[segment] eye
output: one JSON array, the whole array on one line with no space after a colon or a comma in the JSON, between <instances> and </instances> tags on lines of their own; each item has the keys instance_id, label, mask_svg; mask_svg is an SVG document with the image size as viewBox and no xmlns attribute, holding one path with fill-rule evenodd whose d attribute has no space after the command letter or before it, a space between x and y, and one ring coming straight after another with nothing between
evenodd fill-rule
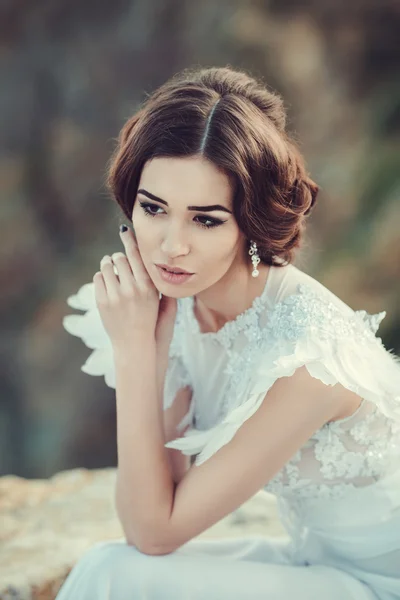
<instances>
[{"instance_id":1,"label":"eye","mask_svg":"<svg viewBox=\"0 0 400 600\"><path fill-rule=\"evenodd\" d=\"M160 213L152 212L153 209L159 209L163 210L159 206L154 204L143 202L139 202L140 206L142 207L145 214L151 216L155 216Z\"/></svg>"},{"instance_id":2,"label":"eye","mask_svg":"<svg viewBox=\"0 0 400 600\"><path fill-rule=\"evenodd\" d=\"M225 222L220 220L211 218L210 217L198 216L197 219L206 219L204 220L208 222L208 224L198 221L198 224L202 227L209 228L216 227L223 224Z\"/></svg>"},{"instance_id":3,"label":"eye","mask_svg":"<svg viewBox=\"0 0 400 600\"><path fill-rule=\"evenodd\" d=\"M194 219L204 219L205 222L199 221L195 222L201 227L208 229L222 225L225 221L209 217L197 215ZM138 201L143 210L145 215L152 217L155 217L161 213L155 212L159 209L162 210L158 205L146 202L142 202Z\"/></svg>"}]
</instances>

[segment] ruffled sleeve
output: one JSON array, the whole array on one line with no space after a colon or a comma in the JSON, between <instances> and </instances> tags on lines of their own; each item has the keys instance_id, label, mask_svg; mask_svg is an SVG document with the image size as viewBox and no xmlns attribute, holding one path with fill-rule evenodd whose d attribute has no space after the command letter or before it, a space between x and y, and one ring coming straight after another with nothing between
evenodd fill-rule
<instances>
[{"instance_id":1,"label":"ruffled sleeve","mask_svg":"<svg viewBox=\"0 0 400 600\"><path fill-rule=\"evenodd\" d=\"M300 366L305 366L310 374L327 385L340 384L375 404L383 414L400 422L400 358L391 351L385 348L380 337L375 336L379 325L386 315L385 311L371 315L364 310L354 311L348 307L345 311L327 294L308 284L298 284L296 292L275 304L268 317L257 350L257 356L252 358L254 365L249 379L240 389L241 398L233 397L229 400L232 408L221 422L206 431L188 430L182 438L169 442L166 446L180 449L185 455L197 454L195 464L200 465L231 440L241 425L257 411L268 391L278 378L291 376Z\"/></svg>"},{"instance_id":2,"label":"ruffled sleeve","mask_svg":"<svg viewBox=\"0 0 400 600\"><path fill-rule=\"evenodd\" d=\"M67 298L67 304L72 308L84 311L84 314L73 314L63 317L63 326L69 334L82 338L83 343L93 351L81 367L82 372L94 376L103 376L107 386L115 389L116 385L115 370L112 344L104 327L96 304L94 286L94 282L83 284L77 293ZM181 334L179 308L178 303L178 312L169 352L169 359L164 388L164 411L171 406L178 390L190 384L190 378L183 362L181 348ZM183 418L177 427L179 431L191 423L193 415L193 402L188 412Z\"/></svg>"}]
</instances>

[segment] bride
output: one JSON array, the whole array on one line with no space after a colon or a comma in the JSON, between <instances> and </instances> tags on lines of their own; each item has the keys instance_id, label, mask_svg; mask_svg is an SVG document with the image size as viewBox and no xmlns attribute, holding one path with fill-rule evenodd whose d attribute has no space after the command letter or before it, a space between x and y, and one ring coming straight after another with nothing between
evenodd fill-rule
<instances>
[{"instance_id":1,"label":"bride","mask_svg":"<svg viewBox=\"0 0 400 600\"><path fill-rule=\"evenodd\" d=\"M302 246L306 219L316 201L318 188L308 175L301 155L286 131L283 99L249 74L229 68L185 69L156 90L122 128L108 171L108 187L131 227L121 226L120 237L124 251L104 256L93 279L67 300L69 305L85 313L66 316L63 324L70 333L80 337L92 351L82 370L91 375L102 375L116 393L118 462L115 502L125 538L96 544L75 565L57 596L58 600L212 599L381 600L400 598L400 361L375 334L386 312L373 315L350 307L323 284L293 265L296 250ZM287 538L277 539L264 535L212 540L196 538L263 489L275 495Z\"/></svg>"}]
</instances>

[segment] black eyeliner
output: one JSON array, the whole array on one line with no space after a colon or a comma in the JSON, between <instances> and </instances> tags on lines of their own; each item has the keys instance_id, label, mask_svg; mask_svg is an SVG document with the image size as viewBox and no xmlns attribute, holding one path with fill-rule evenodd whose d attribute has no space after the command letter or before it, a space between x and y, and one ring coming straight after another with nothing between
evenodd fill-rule
<instances>
[{"instance_id":1,"label":"black eyeliner","mask_svg":"<svg viewBox=\"0 0 400 600\"><path fill-rule=\"evenodd\" d=\"M207 225L203 223L199 222L198 223L199 226L207 229L211 229L220 226L227 221L223 221L210 217L205 216L207 215L197 215L198 218L203 218L213 223L211 225ZM143 210L145 215L152 217L156 217L159 213L153 213L146 209L149 207L153 208L162 208L157 205L147 202L141 202L139 199L139 203Z\"/></svg>"}]
</instances>

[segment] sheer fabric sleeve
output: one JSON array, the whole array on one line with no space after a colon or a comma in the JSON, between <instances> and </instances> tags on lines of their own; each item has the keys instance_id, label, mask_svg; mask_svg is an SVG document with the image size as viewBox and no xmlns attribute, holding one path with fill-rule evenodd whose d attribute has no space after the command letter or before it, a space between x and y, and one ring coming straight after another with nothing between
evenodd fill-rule
<instances>
[{"instance_id":1,"label":"sheer fabric sleeve","mask_svg":"<svg viewBox=\"0 0 400 600\"><path fill-rule=\"evenodd\" d=\"M384 347L381 338L375 336L380 323L386 315L385 311L370 316L365 310L344 312L326 295L307 284L298 284L296 292L275 305L269 315L256 351L250 358L253 364L250 376L237 391L242 397L233 397L229 400L231 409L222 421L212 428L205 431L188 430L182 438L169 442L167 446L179 449L186 454L197 454L195 464L200 465L231 440L242 424L256 412L268 391L277 379L291 376L300 366L305 366L312 377L317 378L327 385L340 384L377 405L383 414L400 422L400 358Z\"/></svg>"},{"instance_id":2,"label":"sheer fabric sleeve","mask_svg":"<svg viewBox=\"0 0 400 600\"><path fill-rule=\"evenodd\" d=\"M81 338L84 344L92 351L81 368L84 373L94 376L103 376L107 386L115 389L116 385L115 370L112 344L102 322L95 300L94 283L90 282L83 285L77 293L67 298L67 304L72 308L80 310L85 314L73 314L63 317L63 326L68 333ZM170 345L168 366L165 378L163 406L164 410L171 406L178 390L190 384L190 379L182 359L179 320L178 315L174 329L173 338ZM191 403L189 411L180 422L177 428L181 430L192 421L193 407Z\"/></svg>"}]
</instances>

